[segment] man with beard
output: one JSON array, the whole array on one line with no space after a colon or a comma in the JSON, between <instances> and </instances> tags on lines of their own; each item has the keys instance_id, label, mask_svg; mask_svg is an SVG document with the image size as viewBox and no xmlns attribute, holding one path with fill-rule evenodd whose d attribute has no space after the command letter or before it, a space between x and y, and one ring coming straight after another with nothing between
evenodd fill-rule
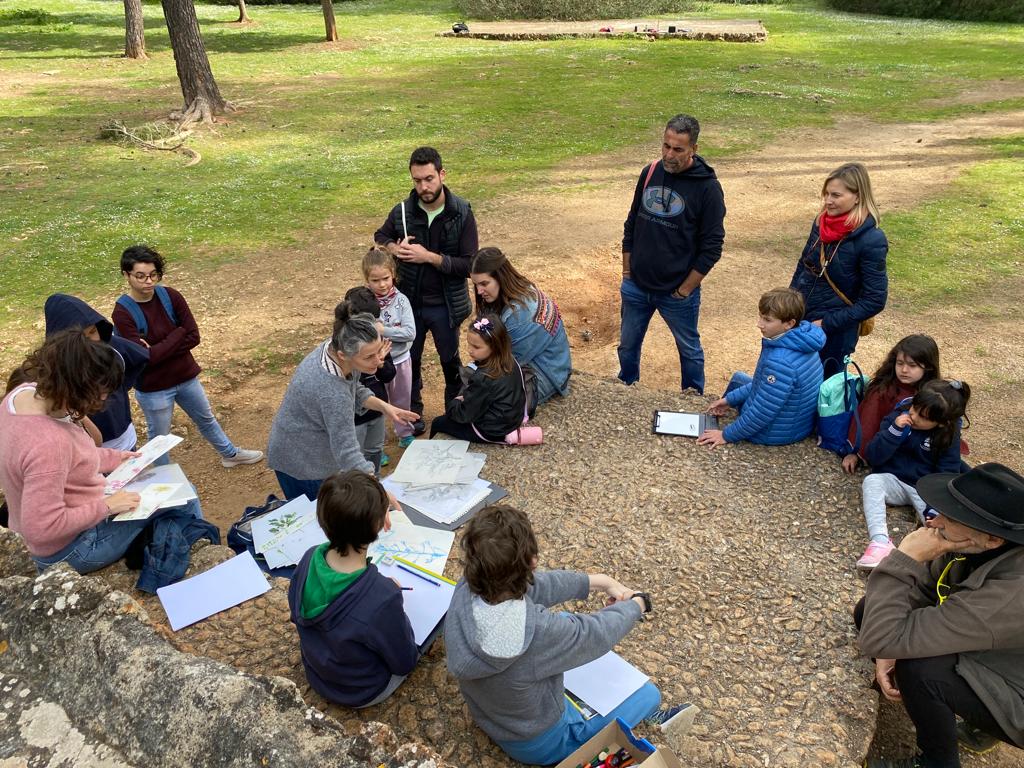
<instances>
[{"instance_id":1,"label":"man with beard","mask_svg":"<svg viewBox=\"0 0 1024 768\"><path fill-rule=\"evenodd\" d=\"M621 316L618 378L628 385L639 380L642 344L653 312L657 309L673 334L681 363L681 388L704 393L704 355L698 331L701 281L720 258L723 244L725 208L723 191L713 169L696 153L700 128L697 119L681 113L669 120L664 131L661 160L649 164L640 175L624 228L622 251Z\"/></svg>"},{"instance_id":2,"label":"man with beard","mask_svg":"<svg viewBox=\"0 0 1024 768\"><path fill-rule=\"evenodd\" d=\"M374 236L375 242L388 250L397 261L398 287L410 300L416 325L416 336L411 348L412 374L411 409L422 416L414 425L414 435L424 432L421 367L425 339L429 330L439 357L445 381L445 406L458 395L460 387L459 326L471 313L471 302L466 283L471 259L478 249L477 226L469 203L451 192L444 184L445 174L439 153L432 147L419 147L412 154L408 165L414 186L409 197L395 206Z\"/></svg>"}]
</instances>

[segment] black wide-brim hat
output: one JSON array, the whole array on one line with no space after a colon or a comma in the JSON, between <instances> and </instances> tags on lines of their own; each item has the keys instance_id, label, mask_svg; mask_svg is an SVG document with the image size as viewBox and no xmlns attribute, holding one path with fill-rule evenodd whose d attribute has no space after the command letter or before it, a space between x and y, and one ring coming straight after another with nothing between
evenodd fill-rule
<instances>
[{"instance_id":1,"label":"black wide-brim hat","mask_svg":"<svg viewBox=\"0 0 1024 768\"><path fill-rule=\"evenodd\" d=\"M1024 545L1024 477L1005 466L997 463L984 463L962 474L950 473L936 473L920 478L916 487L919 494L926 503L944 516L971 528L1000 537L1010 542Z\"/></svg>"}]
</instances>

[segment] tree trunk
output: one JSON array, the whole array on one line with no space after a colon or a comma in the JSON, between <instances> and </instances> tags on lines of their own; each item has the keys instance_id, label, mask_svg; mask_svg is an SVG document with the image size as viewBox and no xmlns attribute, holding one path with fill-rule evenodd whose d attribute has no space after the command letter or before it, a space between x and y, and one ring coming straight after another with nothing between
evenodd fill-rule
<instances>
[{"instance_id":1,"label":"tree trunk","mask_svg":"<svg viewBox=\"0 0 1024 768\"><path fill-rule=\"evenodd\" d=\"M125 18L125 57L133 59L146 59L143 16L141 0L124 0Z\"/></svg>"},{"instance_id":2,"label":"tree trunk","mask_svg":"<svg viewBox=\"0 0 1024 768\"><path fill-rule=\"evenodd\" d=\"M193 0L161 0L162 5L176 64L176 68L184 99L184 108L182 112L172 114L172 118L180 120L183 126L198 122L213 123L216 116L233 108L223 98L214 79L200 31Z\"/></svg>"},{"instance_id":3,"label":"tree trunk","mask_svg":"<svg viewBox=\"0 0 1024 768\"><path fill-rule=\"evenodd\" d=\"M337 31L333 7L332 0L321 0L326 30L326 40L330 42L336 41L339 39Z\"/></svg>"},{"instance_id":4,"label":"tree trunk","mask_svg":"<svg viewBox=\"0 0 1024 768\"><path fill-rule=\"evenodd\" d=\"M238 0L239 16L237 22L240 23L251 23L251 19L248 15L245 0Z\"/></svg>"}]
</instances>

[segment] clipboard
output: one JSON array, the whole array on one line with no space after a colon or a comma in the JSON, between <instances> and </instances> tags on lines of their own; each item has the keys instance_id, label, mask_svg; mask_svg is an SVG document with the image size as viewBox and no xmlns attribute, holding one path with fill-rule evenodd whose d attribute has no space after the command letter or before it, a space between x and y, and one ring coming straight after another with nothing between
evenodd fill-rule
<instances>
[{"instance_id":1,"label":"clipboard","mask_svg":"<svg viewBox=\"0 0 1024 768\"><path fill-rule=\"evenodd\" d=\"M664 411L655 410L653 414L652 423L652 434L698 438L706 429L719 429L718 417L704 413Z\"/></svg>"}]
</instances>

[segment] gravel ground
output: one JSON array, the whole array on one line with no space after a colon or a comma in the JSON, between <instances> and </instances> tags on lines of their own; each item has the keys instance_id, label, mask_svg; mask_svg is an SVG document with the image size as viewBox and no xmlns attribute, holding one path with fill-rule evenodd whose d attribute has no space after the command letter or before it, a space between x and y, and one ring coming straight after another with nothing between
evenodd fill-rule
<instances>
[{"instance_id":1,"label":"gravel ground","mask_svg":"<svg viewBox=\"0 0 1024 768\"><path fill-rule=\"evenodd\" d=\"M541 542L541 567L608 572L629 586L651 592L655 602L654 620L637 626L617 650L654 679L667 703L691 701L703 710L680 751L684 766L857 765L871 744L878 713L878 695L869 688L873 669L856 651L850 611L864 589L853 567L864 541L858 481L844 476L834 458L809 443L773 449L743 444L709 451L684 438L656 437L650 433L650 415L655 408L702 409L706 400L618 384L583 375L575 377L573 398L544 406L537 421L546 429L544 446L517 448L489 446L484 476L510 490L509 502L529 512ZM401 738L417 739L433 747L452 765L497 768L510 763L472 723L454 682L446 673L443 642L437 643L395 697L379 706L355 712L330 705L311 692L304 680L294 630L287 618L286 582L278 581L267 595L174 634L167 629L157 600L143 600L153 619L178 648L224 660L250 672L282 675L297 683L308 701L355 730L364 719L391 724ZM912 742L907 721L896 708L883 708L882 728L873 751L906 754ZM992 757L965 761L966 765L1016 765L1019 752L1003 747ZM223 547L209 547L196 553L193 568L203 570L227 555ZM133 575L116 566L103 575L120 587L131 586ZM457 544L445 573L455 579L461 571ZM893 514L894 528L908 530L910 521ZM573 608L597 610L597 599Z\"/></svg>"}]
</instances>

